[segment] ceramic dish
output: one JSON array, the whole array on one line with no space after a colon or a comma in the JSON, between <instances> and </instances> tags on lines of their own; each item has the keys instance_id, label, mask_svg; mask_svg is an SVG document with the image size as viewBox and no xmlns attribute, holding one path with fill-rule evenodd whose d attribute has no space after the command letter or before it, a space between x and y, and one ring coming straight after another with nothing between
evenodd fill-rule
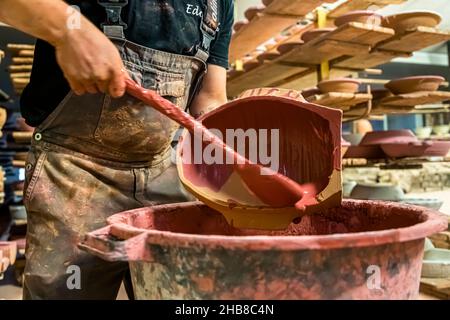
<instances>
[{"instance_id":1,"label":"ceramic dish","mask_svg":"<svg viewBox=\"0 0 450 320\"><path fill-rule=\"evenodd\" d=\"M302 40L306 43L324 35L334 30L334 28L318 28L320 29L316 29L308 31L302 34L301 39Z\"/></svg>"},{"instance_id":2,"label":"ceramic dish","mask_svg":"<svg viewBox=\"0 0 450 320\"><path fill-rule=\"evenodd\" d=\"M403 33L409 30L412 30L420 26L429 27L435 27L440 23L442 19L440 15L434 12L428 11L415 11L413 12L407 12L393 15L385 17L382 23L385 27L394 29L399 34Z\"/></svg>"},{"instance_id":3,"label":"ceramic dish","mask_svg":"<svg viewBox=\"0 0 450 320\"><path fill-rule=\"evenodd\" d=\"M344 158L359 159L359 158L368 159L381 159L385 157L385 155L381 148L377 145L372 146L372 145L367 146L359 145L357 146L350 146L344 156Z\"/></svg>"},{"instance_id":4,"label":"ceramic dish","mask_svg":"<svg viewBox=\"0 0 450 320\"><path fill-rule=\"evenodd\" d=\"M293 50L293 49L301 47L304 43L303 41L292 41L294 42L289 42L281 44L277 47L277 51L282 55L287 53L288 52Z\"/></svg>"},{"instance_id":5,"label":"ceramic dish","mask_svg":"<svg viewBox=\"0 0 450 320\"><path fill-rule=\"evenodd\" d=\"M429 157L446 157L450 151L450 141L448 141L434 140L431 146L425 150L424 156Z\"/></svg>"},{"instance_id":6,"label":"ceramic dish","mask_svg":"<svg viewBox=\"0 0 450 320\"><path fill-rule=\"evenodd\" d=\"M253 6L248 8L244 13L245 18L249 21L250 21L256 17L258 13L262 12L265 8L265 6L263 5L259 5L257 6Z\"/></svg>"},{"instance_id":7,"label":"ceramic dish","mask_svg":"<svg viewBox=\"0 0 450 320\"><path fill-rule=\"evenodd\" d=\"M317 86L321 92L326 93L332 92L353 93L357 92L361 83L358 81L353 79L345 78L336 78L338 79L327 80L320 82Z\"/></svg>"},{"instance_id":8,"label":"ceramic dish","mask_svg":"<svg viewBox=\"0 0 450 320\"><path fill-rule=\"evenodd\" d=\"M427 149L431 147L433 143L428 141L424 141L422 142L398 143L389 143L380 145L384 153L390 158L416 157L420 157L424 156Z\"/></svg>"},{"instance_id":9,"label":"ceramic dish","mask_svg":"<svg viewBox=\"0 0 450 320\"><path fill-rule=\"evenodd\" d=\"M395 94L405 94L420 91L434 91L438 90L439 86L445 81L445 78L438 76L415 76L411 77L407 77L393 80L385 84L385 87Z\"/></svg>"},{"instance_id":10,"label":"ceramic dish","mask_svg":"<svg viewBox=\"0 0 450 320\"><path fill-rule=\"evenodd\" d=\"M428 127L420 127L415 129L415 133L418 138L421 139L426 139L430 137L432 132L432 127L426 126Z\"/></svg>"},{"instance_id":11,"label":"ceramic dish","mask_svg":"<svg viewBox=\"0 0 450 320\"><path fill-rule=\"evenodd\" d=\"M353 189L350 195L351 199L370 200L398 201L403 200L405 196L403 190L399 186L390 184L357 184Z\"/></svg>"},{"instance_id":12,"label":"ceramic dish","mask_svg":"<svg viewBox=\"0 0 450 320\"><path fill-rule=\"evenodd\" d=\"M402 130L397 130L375 131L369 132L365 134L360 143L360 145L377 145L397 143L403 143L418 142L418 140L411 130L404 129Z\"/></svg>"},{"instance_id":13,"label":"ceramic dish","mask_svg":"<svg viewBox=\"0 0 450 320\"><path fill-rule=\"evenodd\" d=\"M441 136L443 136L449 133L450 129L450 126L448 125L435 125L437 126L433 126L432 129L435 134Z\"/></svg>"},{"instance_id":14,"label":"ceramic dish","mask_svg":"<svg viewBox=\"0 0 450 320\"><path fill-rule=\"evenodd\" d=\"M380 26L382 21L382 16L373 11L367 10L358 10L356 11L352 11L336 18L334 22L337 27L352 22L356 22L378 26Z\"/></svg>"}]
</instances>

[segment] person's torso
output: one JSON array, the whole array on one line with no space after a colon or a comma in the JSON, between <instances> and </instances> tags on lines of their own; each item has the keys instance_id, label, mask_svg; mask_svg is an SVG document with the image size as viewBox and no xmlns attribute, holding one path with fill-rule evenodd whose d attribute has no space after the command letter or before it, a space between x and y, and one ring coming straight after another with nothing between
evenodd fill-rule
<instances>
[{"instance_id":1,"label":"person's torso","mask_svg":"<svg viewBox=\"0 0 450 320\"><path fill-rule=\"evenodd\" d=\"M205 0L129 0L128 5L123 8L122 19L127 25L125 36L128 40L143 46L166 52L189 56L195 55L197 46L201 43L202 37L200 26L207 5ZM21 98L21 111L28 123L33 126L39 125L56 107L62 99L66 96L70 89L56 61L54 48L45 41L37 40L30 84L25 90ZM82 14L99 27L106 19L105 9L94 0L69 0L69 4L78 6ZM219 1L219 28L225 17L225 12L229 11L230 2L224 1Z\"/></svg>"}]
</instances>

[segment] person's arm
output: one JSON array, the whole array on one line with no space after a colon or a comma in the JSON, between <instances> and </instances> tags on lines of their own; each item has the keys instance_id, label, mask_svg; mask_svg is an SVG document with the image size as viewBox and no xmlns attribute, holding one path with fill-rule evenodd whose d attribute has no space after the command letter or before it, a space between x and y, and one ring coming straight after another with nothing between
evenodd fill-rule
<instances>
[{"instance_id":1,"label":"person's arm","mask_svg":"<svg viewBox=\"0 0 450 320\"><path fill-rule=\"evenodd\" d=\"M196 118L226 103L227 102L226 87L226 69L222 67L215 65L208 65L208 71L204 78L202 83L199 92L193 101L190 107L190 113Z\"/></svg>"},{"instance_id":2,"label":"person's arm","mask_svg":"<svg viewBox=\"0 0 450 320\"><path fill-rule=\"evenodd\" d=\"M110 94L114 97L122 96L125 91L125 80L127 74L117 49L105 35L84 16L80 17L80 27L70 27L69 19L73 12L63 0L0 0L0 20L24 32L48 42L55 47L57 60L71 88L76 94L93 93L100 91Z\"/></svg>"}]
</instances>

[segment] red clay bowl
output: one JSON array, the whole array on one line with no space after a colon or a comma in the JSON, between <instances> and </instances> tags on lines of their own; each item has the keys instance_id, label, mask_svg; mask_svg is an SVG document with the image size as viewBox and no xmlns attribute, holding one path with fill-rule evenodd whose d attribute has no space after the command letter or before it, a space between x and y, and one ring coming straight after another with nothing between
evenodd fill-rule
<instances>
[{"instance_id":1,"label":"red clay bowl","mask_svg":"<svg viewBox=\"0 0 450 320\"><path fill-rule=\"evenodd\" d=\"M431 147L432 143L425 141L427 142L405 143L394 143L382 144L381 147L384 153L390 158L416 157L423 157L427 149Z\"/></svg>"},{"instance_id":2,"label":"red clay bowl","mask_svg":"<svg viewBox=\"0 0 450 320\"><path fill-rule=\"evenodd\" d=\"M301 39L302 40L306 43L324 35L334 30L334 28L319 28L321 29L316 29L308 31L302 34Z\"/></svg>"},{"instance_id":3,"label":"red clay bowl","mask_svg":"<svg viewBox=\"0 0 450 320\"><path fill-rule=\"evenodd\" d=\"M367 146L363 145L359 145L357 146L352 146L348 147L347 151L344 156L344 158L358 159L362 158L363 159L380 159L385 158L385 155L382 149L377 145L369 145Z\"/></svg>"},{"instance_id":4,"label":"red clay bowl","mask_svg":"<svg viewBox=\"0 0 450 320\"><path fill-rule=\"evenodd\" d=\"M416 137L411 130L404 129L402 130L394 130L378 131L374 131L366 133L360 143L361 146L378 145L396 143L410 143L410 142L414 143L419 141Z\"/></svg>"},{"instance_id":5,"label":"red clay bowl","mask_svg":"<svg viewBox=\"0 0 450 320\"><path fill-rule=\"evenodd\" d=\"M263 5L256 5L258 6L253 6L249 8L244 12L244 16L250 21L254 18L255 18L257 14L263 11L266 7Z\"/></svg>"},{"instance_id":6,"label":"red clay bowl","mask_svg":"<svg viewBox=\"0 0 450 320\"><path fill-rule=\"evenodd\" d=\"M287 53L294 49L301 47L304 43L303 41L294 41L292 42L283 43L277 47L277 51L282 55Z\"/></svg>"},{"instance_id":7,"label":"red clay bowl","mask_svg":"<svg viewBox=\"0 0 450 320\"><path fill-rule=\"evenodd\" d=\"M434 12L428 11L416 11L412 12L407 12L388 16L383 19L382 25L388 28L392 28L399 34L403 33L409 30L413 30L419 26L430 27L432 28L437 26L441 21L442 19L440 15Z\"/></svg>"},{"instance_id":8,"label":"red clay bowl","mask_svg":"<svg viewBox=\"0 0 450 320\"><path fill-rule=\"evenodd\" d=\"M447 155L450 151L450 141L434 140L436 141L433 141L431 146L425 151L424 156L429 157L446 157Z\"/></svg>"},{"instance_id":9,"label":"red clay bowl","mask_svg":"<svg viewBox=\"0 0 450 320\"><path fill-rule=\"evenodd\" d=\"M280 53L276 52L263 52L265 53L261 53L257 58L260 63L262 63L267 60L269 61L277 59L279 56L280 58Z\"/></svg>"},{"instance_id":10,"label":"red clay bowl","mask_svg":"<svg viewBox=\"0 0 450 320\"><path fill-rule=\"evenodd\" d=\"M353 79L345 78L339 78L337 79L327 80L320 82L317 86L322 93L335 92L349 93L353 93L357 92L361 83L358 81Z\"/></svg>"},{"instance_id":11,"label":"red clay bowl","mask_svg":"<svg viewBox=\"0 0 450 320\"><path fill-rule=\"evenodd\" d=\"M358 11L353 11L340 16L339 17L335 19L334 24L338 27L345 24L352 22L357 22L365 24L375 25L377 26L381 25L382 20L382 16L373 11L367 10L356 10Z\"/></svg>"},{"instance_id":12,"label":"red clay bowl","mask_svg":"<svg viewBox=\"0 0 450 320\"><path fill-rule=\"evenodd\" d=\"M420 91L434 91L438 90L439 86L445 81L445 78L438 76L414 76L412 77L408 77L396 79L389 82L385 84L385 87L395 94L405 94Z\"/></svg>"},{"instance_id":13,"label":"red clay bowl","mask_svg":"<svg viewBox=\"0 0 450 320\"><path fill-rule=\"evenodd\" d=\"M245 20L238 21L234 24L233 29L236 33L237 32L243 27L249 23L249 21L245 19Z\"/></svg>"}]
</instances>

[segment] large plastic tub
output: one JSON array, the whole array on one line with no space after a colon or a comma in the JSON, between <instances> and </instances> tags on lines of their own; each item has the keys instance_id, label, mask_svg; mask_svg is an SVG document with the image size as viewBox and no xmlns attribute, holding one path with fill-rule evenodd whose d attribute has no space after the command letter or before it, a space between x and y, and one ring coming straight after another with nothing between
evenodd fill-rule
<instances>
[{"instance_id":1,"label":"large plastic tub","mask_svg":"<svg viewBox=\"0 0 450 320\"><path fill-rule=\"evenodd\" d=\"M104 259L112 261L129 261L135 294L138 299L413 299L418 296L425 237L447 228L447 220L439 213L424 208L395 203L347 200L339 208L304 217L299 224L292 224L284 231L239 230L229 226L222 215L198 202L175 204L138 209L114 215L108 220L109 226L88 234L80 247Z\"/></svg>"}]
</instances>

